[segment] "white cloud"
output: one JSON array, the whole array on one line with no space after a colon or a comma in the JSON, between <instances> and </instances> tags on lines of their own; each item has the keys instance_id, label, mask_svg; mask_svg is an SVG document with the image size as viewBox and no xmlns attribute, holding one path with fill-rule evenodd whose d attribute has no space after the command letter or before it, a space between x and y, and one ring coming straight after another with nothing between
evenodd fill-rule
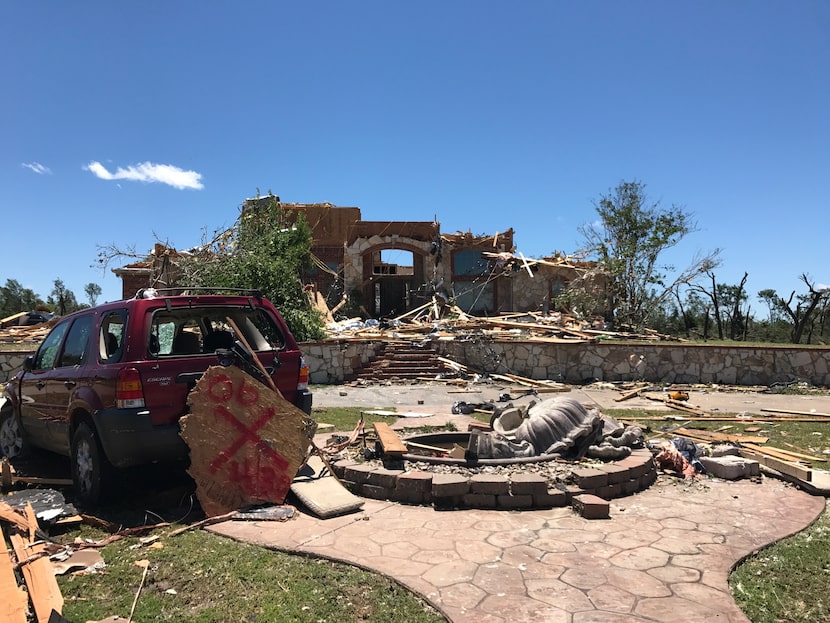
<instances>
[{"instance_id":1,"label":"white cloud","mask_svg":"<svg viewBox=\"0 0 830 623\"><path fill-rule=\"evenodd\" d=\"M179 189L202 189L201 174L194 171L186 171L172 165L158 164L147 162L125 168L119 167L116 171L111 172L99 162L93 161L84 168L92 173L98 178L106 180L122 180L139 181L147 183L163 183Z\"/></svg>"},{"instance_id":2,"label":"white cloud","mask_svg":"<svg viewBox=\"0 0 830 623\"><path fill-rule=\"evenodd\" d=\"M52 172L49 168L37 162L32 162L30 163L22 163L21 166L29 169L35 173L42 175L47 174L51 174Z\"/></svg>"}]
</instances>

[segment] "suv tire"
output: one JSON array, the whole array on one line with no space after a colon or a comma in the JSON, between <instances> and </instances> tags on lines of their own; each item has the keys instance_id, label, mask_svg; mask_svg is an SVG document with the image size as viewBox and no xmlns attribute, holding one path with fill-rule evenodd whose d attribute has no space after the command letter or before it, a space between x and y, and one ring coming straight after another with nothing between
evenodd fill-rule
<instances>
[{"instance_id":1,"label":"suv tire","mask_svg":"<svg viewBox=\"0 0 830 623\"><path fill-rule=\"evenodd\" d=\"M10 459L23 456L28 448L22 432L22 428L19 420L11 408L0 409L0 457L5 457Z\"/></svg>"},{"instance_id":2,"label":"suv tire","mask_svg":"<svg viewBox=\"0 0 830 623\"><path fill-rule=\"evenodd\" d=\"M95 432L91 425L84 422L79 425L72 438L70 454L72 477L76 494L79 500L85 504L92 505L98 504L104 496L105 486L109 472L109 464L104 454Z\"/></svg>"}]
</instances>

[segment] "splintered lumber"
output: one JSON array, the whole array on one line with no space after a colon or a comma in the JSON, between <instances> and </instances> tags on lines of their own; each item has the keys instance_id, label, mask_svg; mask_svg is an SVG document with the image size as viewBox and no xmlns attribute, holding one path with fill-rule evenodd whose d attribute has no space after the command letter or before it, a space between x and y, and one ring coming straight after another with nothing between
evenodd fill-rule
<instances>
[{"instance_id":1,"label":"splintered lumber","mask_svg":"<svg viewBox=\"0 0 830 623\"><path fill-rule=\"evenodd\" d=\"M762 408L761 411L766 412L782 414L790 414L799 416L818 417L825 417L830 418L830 413L825 413L806 411L787 410L783 409L767 408Z\"/></svg>"},{"instance_id":2,"label":"splintered lumber","mask_svg":"<svg viewBox=\"0 0 830 623\"><path fill-rule=\"evenodd\" d=\"M745 444L754 443L767 443L768 437L737 434L731 434L702 430L692 430L685 428L677 428L673 434L680 436L692 437L709 442L728 442Z\"/></svg>"},{"instance_id":3,"label":"splintered lumber","mask_svg":"<svg viewBox=\"0 0 830 623\"><path fill-rule=\"evenodd\" d=\"M406 446L396 432L385 422L375 422L373 426L384 453L388 455L401 455L406 454L407 450Z\"/></svg>"},{"instance_id":4,"label":"splintered lumber","mask_svg":"<svg viewBox=\"0 0 830 623\"><path fill-rule=\"evenodd\" d=\"M24 514L6 503L0 502L0 519L15 526L19 529L25 531L29 531L29 522Z\"/></svg>"},{"instance_id":5,"label":"splintered lumber","mask_svg":"<svg viewBox=\"0 0 830 623\"><path fill-rule=\"evenodd\" d=\"M303 464L310 442L307 415L276 392L263 385L239 368L213 366L208 369L188 396L190 414L181 418L182 436L190 450L190 466L187 471L195 481L197 497L206 515L213 516L260 504L282 504L299 467Z\"/></svg>"},{"instance_id":6,"label":"splintered lumber","mask_svg":"<svg viewBox=\"0 0 830 623\"><path fill-rule=\"evenodd\" d=\"M674 409L694 414L702 417L708 415L705 411L699 408L691 406L681 402L667 398L663 401L666 405Z\"/></svg>"},{"instance_id":7,"label":"splintered lumber","mask_svg":"<svg viewBox=\"0 0 830 623\"><path fill-rule=\"evenodd\" d=\"M619 396L614 399L615 402L621 402L637 396L643 392L647 388L644 386L627 391L623 393Z\"/></svg>"},{"instance_id":8,"label":"splintered lumber","mask_svg":"<svg viewBox=\"0 0 830 623\"><path fill-rule=\"evenodd\" d=\"M756 460L759 464L791 477L795 478L804 482L810 482L812 478L812 470L796 463L795 463L770 456L766 453L751 450L742 446L739 450L741 456L748 459Z\"/></svg>"},{"instance_id":9,"label":"splintered lumber","mask_svg":"<svg viewBox=\"0 0 830 623\"><path fill-rule=\"evenodd\" d=\"M36 618L38 623L48 623L53 610L60 613L64 602L49 557L42 554L46 551L46 543L34 543L26 540L20 534L10 533L10 539L28 589L29 597L32 603Z\"/></svg>"},{"instance_id":10,"label":"splintered lumber","mask_svg":"<svg viewBox=\"0 0 830 623\"><path fill-rule=\"evenodd\" d=\"M6 539L2 524L0 527L0 621L11 623L27 623L27 612L28 596L25 590L18 586L14 573L14 566L11 560L11 555L6 545Z\"/></svg>"},{"instance_id":11,"label":"splintered lumber","mask_svg":"<svg viewBox=\"0 0 830 623\"><path fill-rule=\"evenodd\" d=\"M444 448L429 445L416 442L408 441L402 442L409 448L419 449L443 455L448 455L450 451Z\"/></svg>"},{"instance_id":12,"label":"splintered lumber","mask_svg":"<svg viewBox=\"0 0 830 623\"><path fill-rule=\"evenodd\" d=\"M749 450L762 453L785 461L796 462L806 462L808 463L817 459L782 449L764 446L762 447L750 442L746 442L741 444L741 445Z\"/></svg>"}]
</instances>

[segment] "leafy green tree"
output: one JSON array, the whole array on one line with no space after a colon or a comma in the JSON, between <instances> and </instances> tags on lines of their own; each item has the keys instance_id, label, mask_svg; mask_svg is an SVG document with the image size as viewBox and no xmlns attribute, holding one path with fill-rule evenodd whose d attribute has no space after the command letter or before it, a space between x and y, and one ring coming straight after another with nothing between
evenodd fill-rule
<instances>
[{"instance_id":1,"label":"leafy green tree","mask_svg":"<svg viewBox=\"0 0 830 623\"><path fill-rule=\"evenodd\" d=\"M58 315L65 315L86 307L85 305L79 304L73 291L67 288L62 280L58 278L53 281L53 289L47 300L47 302Z\"/></svg>"},{"instance_id":2,"label":"leafy green tree","mask_svg":"<svg viewBox=\"0 0 830 623\"><path fill-rule=\"evenodd\" d=\"M90 282L84 288L84 290L89 302L89 305L93 307L96 305L97 299L102 293L102 288L97 284Z\"/></svg>"},{"instance_id":3,"label":"leafy green tree","mask_svg":"<svg viewBox=\"0 0 830 623\"><path fill-rule=\"evenodd\" d=\"M181 285L192 286L258 289L277 306L296 338L301 341L324 338L323 322L320 314L311 307L300 276L303 269L310 265L312 237L311 230L302 213L286 211L275 196L269 196L245 202L238 218L231 228L217 233L196 252L188 256L182 256L179 268Z\"/></svg>"},{"instance_id":4,"label":"leafy green tree","mask_svg":"<svg viewBox=\"0 0 830 623\"><path fill-rule=\"evenodd\" d=\"M5 285L0 288L0 318L4 318L15 314L19 312L36 310L45 304L31 289L24 288L20 282L14 279L7 279Z\"/></svg>"},{"instance_id":5,"label":"leafy green tree","mask_svg":"<svg viewBox=\"0 0 830 623\"><path fill-rule=\"evenodd\" d=\"M676 205L664 210L658 202L651 202L646 194L646 185L638 181L628 182L624 181L594 204L600 221L579 228L585 242L585 251L597 261L604 276L604 302L599 301L616 324L643 327L648 319L671 295L676 288L690 283L719 264L718 249L704 257L695 257L687 267L671 281L667 275L675 270L673 266L659 264L660 255L696 230L691 214Z\"/></svg>"}]
</instances>

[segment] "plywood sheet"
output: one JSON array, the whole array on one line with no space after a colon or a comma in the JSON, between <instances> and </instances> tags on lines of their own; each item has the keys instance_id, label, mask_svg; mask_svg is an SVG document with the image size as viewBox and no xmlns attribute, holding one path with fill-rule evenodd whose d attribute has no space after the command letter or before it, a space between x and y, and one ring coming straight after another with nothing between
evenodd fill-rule
<instances>
[{"instance_id":1,"label":"plywood sheet","mask_svg":"<svg viewBox=\"0 0 830 623\"><path fill-rule=\"evenodd\" d=\"M237 367L215 367L208 369L189 396L190 414L181 419L182 436L190 449L190 473L197 485L196 494L207 516L219 515L259 504L282 504L292 481L305 457L310 441L306 433L306 414L290 402Z\"/></svg>"}]
</instances>

